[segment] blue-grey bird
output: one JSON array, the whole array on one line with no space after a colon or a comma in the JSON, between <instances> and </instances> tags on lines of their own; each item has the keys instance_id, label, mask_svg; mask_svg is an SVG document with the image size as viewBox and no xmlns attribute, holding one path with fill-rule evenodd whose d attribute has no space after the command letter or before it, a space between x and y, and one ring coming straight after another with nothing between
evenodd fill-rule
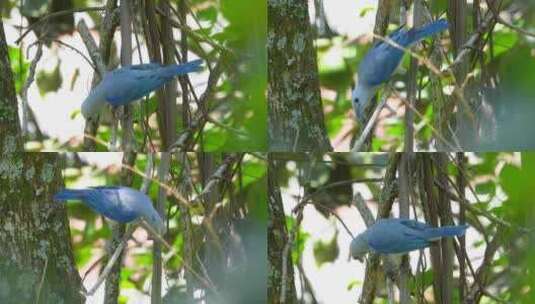
<instances>
[{"instance_id":1,"label":"blue-grey bird","mask_svg":"<svg viewBox=\"0 0 535 304\"><path fill-rule=\"evenodd\" d=\"M91 118L98 114L106 102L114 106L118 106L125 105L143 97L162 86L174 78L174 77L201 70L202 60L199 59L179 65L163 65L155 63L132 65L116 69L105 74L101 82L94 88L82 104L81 111L85 119Z\"/></svg>"},{"instance_id":2,"label":"blue-grey bird","mask_svg":"<svg viewBox=\"0 0 535 304\"><path fill-rule=\"evenodd\" d=\"M388 81L400 63L405 51L384 41L379 41L370 49L361 61L358 71L358 83L352 92L352 104L354 112L360 122L364 122L364 111L368 104L380 85ZM403 48L407 48L425 38L436 34L448 28L448 23L446 19L441 19L418 28L414 28L407 30L401 27L389 35L389 39Z\"/></svg>"},{"instance_id":3,"label":"blue-grey bird","mask_svg":"<svg viewBox=\"0 0 535 304\"><path fill-rule=\"evenodd\" d=\"M425 223L419 222L414 220L397 218L391 218L389 219L380 219L365 231L352 240L350 247L350 253L352 257L361 261L366 253L370 252L384 254L403 254L411 251L425 248L444 237L463 236L468 226L464 225L437 227L433 227Z\"/></svg>"},{"instance_id":4,"label":"blue-grey bird","mask_svg":"<svg viewBox=\"0 0 535 304\"><path fill-rule=\"evenodd\" d=\"M93 187L82 189L65 189L57 193L53 198L58 201L75 200L79 200L83 202L95 211L108 218L121 223L127 223L137 219L143 219L157 231L161 234L165 231L165 226L163 220L153 206L151 199L143 193L134 189L127 187L112 187L107 186L103 187Z\"/></svg>"}]
</instances>

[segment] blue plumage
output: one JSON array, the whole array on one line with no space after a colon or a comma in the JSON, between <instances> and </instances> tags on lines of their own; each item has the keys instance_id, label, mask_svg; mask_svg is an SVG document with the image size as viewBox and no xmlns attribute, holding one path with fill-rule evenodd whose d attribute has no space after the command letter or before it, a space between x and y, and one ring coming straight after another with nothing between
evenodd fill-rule
<instances>
[{"instance_id":1,"label":"blue plumage","mask_svg":"<svg viewBox=\"0 0 535 304\"><path fill-rule=\"evenodd\" d=\"M378 86L388 81L400 63L404 53L402 49L384 41L378 41L366 54L360 64L358 71L358 84L352 92L352 101L355 113L359 119L363 120L363 110L377 89ZM448 22L444 18L430 23L422 27L406 30L403 26L398 29L389 35L389 39L403 48L408 48L417 42L425 38L436 34L448 28Z\"/></svg>"},{"instance_id":2,"label":"blue plumage","mask_svg":"<svg viewBox=\"0 0 535 304\"><path fill-rule=\"evenodd\" d=\"M54 200L60 201L75 200L80 200L97 212L111 219L121 223L127 223L139 218L144 219L158 231L163 232L164 226L162 219L154 208L150 198L143 193L128 187L109 187L93 187L82 189L65 189L59 192L54 196Z\"/></svg>"},{"instance_id":3,"label":"blue plumage","mask_svg":"<svg viewBox=\"0 0 535 304\"><path fill-rule=\"evenodd\" d=\"M202 59L193 61L179 65L163 65L155 63L126 66L107 73L82 104L82 113L85 118L89 118L97 114L106 102L114 106L119 106L128 104L149 94L174 78L174 77L201 70Z\"/></svg>"},{"instance_id":4,"label":"blue plumage","mask_svg":"<svg viewBox=\"0 0 535 304\"><path fill-rule=\"evenodd\" d=\"M433 227L427 224L407 219L391 218L393 219L380 219L365 231L357 236L351 243L351 253L354 258L360 259L363 255L369 251L384 254L397 254L406 253L415 250L422 249L429 246L435 241L439 240L444 237L463 236L468 226L465 225L438 227Z\"/></svg>"}]
</instances>

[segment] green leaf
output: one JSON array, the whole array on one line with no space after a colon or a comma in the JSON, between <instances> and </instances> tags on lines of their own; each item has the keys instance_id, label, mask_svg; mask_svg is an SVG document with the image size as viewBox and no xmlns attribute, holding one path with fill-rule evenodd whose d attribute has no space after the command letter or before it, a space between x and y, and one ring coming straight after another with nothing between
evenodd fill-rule
<instances>
[{"instance_id":1,"label":"green leaf","mask_svg":"<svg viewBox=\"0 0 535 304\"><path fill-rule=\"evenodd\" d=\"M306 242L310 236L310 234L309 233L305 232L300 229L294 241L294 245L292 249L292 260L294 264L295 264L299 261L303 251ZM286 215L286 220L287 230L288 232L292 231L292 230L295 225L295 219L291 217L287 216Z\"/></svg>"},{"instance_id":2,"label":"green leaf","mask_svg":"<svg viewBox=\"0 0 535 304\"><path fill-rule=\"evenodd\" d=\"M417 288L421 288L421 286L423 286L422 290L428 287L433 283L434 277L434 273L432 270L428 270L416 276L414 280L410 280L409 285L409 290L414 290Z\"/></svg>"},{"instance_id":3,"label":"green leaf","mask_svg":"<svg viewBox=\"0 0 535 304\"><path fill-rule=\"evenodd\" d=\"M253 182L257 182L264 177L267 173L267 167L265 163L249 161L250 162L245 162L242 166L242 187L246 187Z\"/></svg>"},{"instance_id":4,"label":"green leaf","mask_svg":"<svg viewBox=\"0 0 535 304\"><path fill-rule=\"evenodd\" d=\"M24 56L21 56L20 48L16 48L9 46L8 47L9 58L11 63L11 70L13 71L13 75L15 83L16 92L19 94L25 81L26 80L30 64L24 60Z\"/></svg>"},{"instance_id":5,"label":"green leaf","mask_svg":"<svg viewBox=\"0 0 535 304\"><path fill-rule=\"evenodd\" d=\"M496 191L496 184L493 180L477 184L475 190L476 188L476 192L481 195L495 195Z\"/></svg>"},{"instance_id":6,"label":"green leaf","mask_svg":"<svg viewBox=\"0 0 535 304\"><path fill-rule=\"evenodd\" d=\"M200 19L199 20L209 21L213 23L216 22L218 13L215 7L213 6L209 6L208 8L204 9L202 9L196 12L196 16Z\"/></svg>"},{"instance_id":7,"label":"green leaf","mask_svg":"<svg viewBox=\"0 0 535 304\"><path fill-rule=\"evenodd\" d=\"M59 61L53 71L49 72L41 70L37 73L36 81L39 89L40 95L43 96L47 93L52 92L56 92L60 88L63 81L60 71L60 67L61 61Z\"/></svg>"},{"instance_id":8,"label":"green leaf","mask_svg":"<svg viewBox=\"0 0 535 304\"><path fill-rule=\"evenodd\" d=\"M494 55L497 57L506 52L510 50L515 46L518 41L518 34L514 31L507 29L499 31L494 31L493 34L494 43L493 47Z\"/></svg>"},{"instance_id":9,"label":"green leaf","mask_svg":"<svg viewBox=\"0 0 535 304\"><path fill-rule=\"evenodd\" d=\"M338 258L339 254L339 249L337 241L338 232L336 232L331 239L325 242L321 240L315 242L313 246L313 253L315 258L316 266L320 267L325 263L332 262Z\"/></svg>"},{"instance_id":10,"label":"green leaf","mask_svg":"<svg viewBox=\"0 0 535 304\"><path fill-rule=\"evenodd\" d=\"M355 287L362 286L362 282L357 280L354 280L350 281L350 282L347 287L347 290L351 290L355 288Z\"/></svg>"},{"instance_id":11,"label":"green leaf","mask_svg":"<svg viewBox=\"0 0 535 304\"><path fill-rule=\"evenodd\" d=\"M516 47L505 53L501 57L499 69L502 79L502 84L506 92L514 92L516 96L521 96L526 94L529 96L535 96L535 87L532 80L535 73L535 61L532 52L532 48L519 43Z\"/></svg>"},{"instance_id":12,"label":"green leaf","mask_svg":"<svg viewBox=\"0 0 535 304\"><path fill-rule=\"evenodd\" d=\"M433 14L433 15L437 16L442 14L447 10L448 6L448 1L446 0L436 0L431 2L431 10Z\"/></svg>"},{"instance_id":13,"label":"green leaf","mask_svg":"<svg viewBox=\"0 0 535 304\"><path fill-rule=\"evenodd\" d=\"M373 12L377 9L375 7L371 6L366 6L364 7L360 10L359 15L360 17L364 17L366 15L371 12Z\"/></svg>"}]
</instances>

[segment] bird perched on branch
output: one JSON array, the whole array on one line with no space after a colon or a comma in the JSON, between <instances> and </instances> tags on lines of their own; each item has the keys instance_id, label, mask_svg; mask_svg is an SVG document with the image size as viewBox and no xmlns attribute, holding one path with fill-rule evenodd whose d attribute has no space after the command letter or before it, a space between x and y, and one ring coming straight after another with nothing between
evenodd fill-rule
<instances>
[{"instance_id":1,"label":"bird perched on branch","mask_svg":"<svg viewBox=\"0 0 535 304\"><path fill-rule=\"evenodd\" d=\"M464 225L437 227L433 227L427 224L413 220L397 218L390 219L380 219L365 231L352 240L350 247L350 253L352 257L362 262L364 255L369 252L384 254L404 254L414 250L426 248L432 244L432 242L438 241L444 237L463 236L468 226Z\"/></svg>"},{"instance_id":2,"label":"bird perched on branch","mask_svg":"<svg viewBox=\"0 0 535 304\"><path fill-rule=\"evenodd\" d=\"M201 70L202 60L199 59L179 65L162 65L157 63L133 65L123 67L112 71L105 74L101 82L94 88L82 104L81 111L83 116L87 119L92 118L98 114L106 102L115 107L128 104L147 95L151 92L159 88L174 78L174 77Z\"/></svg>"},{"instance_id":3,"label":"bird perched on branch","mask_svg":"<svg viewBox=\"0 0 535 304\"><path fill-rule=\"evenodd\" d=\"M64 189L55 195L54 199L58 201L79 200L83 202L95 211L108 218L121 223L127 223L137 219L143 219L160 234L164 233L165 227L164 222L158 213L154 208L152 202L148 196L141 192L128 187L109 187L92 187L84 189Z\"/></svg>"},{"instance_id":4,"label":"bird perched on branch","mask_svg":"<svg viewBox=\"0 0 535 304\"><path fill-rule=\"evenodd\" d=\"M366 110L371 99L380 85L387 82L400 63L405 50L426 37L434 35L448 28L448 23L446 19L441 19L418 28L414 28L407 30L402 26L387 37L398 46L383 40L376 43L366 54L360 64L358 71L358 83L352 93L352 104L354 112L360 122L364 122Z\"/></svg>"}]
</instances>

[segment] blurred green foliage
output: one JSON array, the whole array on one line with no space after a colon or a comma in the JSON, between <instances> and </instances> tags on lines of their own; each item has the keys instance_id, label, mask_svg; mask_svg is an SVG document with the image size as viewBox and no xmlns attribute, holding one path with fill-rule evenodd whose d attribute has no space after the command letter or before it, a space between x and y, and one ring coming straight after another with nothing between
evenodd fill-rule
<instances>
[{"instance_id":1,"label":"blurred green foliage","mask_svg":"<svg viewBox=\"0 0 535 304\"><path fill-rule=\"evenodd\" d=\"M25 61L24 57L20 48L16 48L14 47L8 46L9 57L13 74L17 94L19 94L26 79L30 63Z\"/></svg>"},{"instance_id":2,"label":"blurred green foliage","mask_svg":"<svg viewBox=\"0 0 535 304\"><path fill-rule=\"evenodd\" d=\"M205 9L200 16L214 25L219 14L229 23L222 30L213 34L213 38L229 48L230 52L222 54L227 77L218 88L218 94L225 96L221 99L226 103L220 106L222 110L221 122L229 128L214 127L206 128L203 140L206 151L222 150L231 151L267 151L267 110L266 97L267 75L267 55L265 46L267 26L267 5L265 1L231 0L222 0L217 8Z\"/></svg>"},{"instance_id":3,"label":"blurred green foliage","mask_svg":"<svg viewBox=\"0 0 535 304\"><path fill-rule=\"evenodd\" d=\"M313 250L315 261L317 266L320 267L325 263L334 262L338 258L339 254L339 250L337 238L339 232L336 232L330 240L326 241L319 240L315 242L313 246Z\"/></svg>"},{"instance_id":4,"label":"blurred green foliage","mask_svg":"<svg viewBox=\"0 0 535 304\"><path fill-rule=\"evenodd\" d=\"M266 101L267 79L267 55L265 45L267 29L267 5L266 1L226 0L216 2L208 0L188 0L188 22L193 16L198 22L189 33L188 48L194 53L206 60L212 69L219 62L222 73L206 105L211 119L202 127L201 134L196 134L195 138L204 151L267 151L267 106ZM145 148L149 147L145 133L149 133L156 146L160 144L159 133L154 126L147 130L136 124L155 112L157 103L151 99L149 105L140 112L138 106L134 114L136 143L145 143ZM66 87L59 73L59 67L50 72L41 71L38 66L36 77L41 95ZM19 64L19 55L14 51L10 51L15 72L20 65L16 80L18 89L24 79L27 65ZM31 15L42 15L41 9L47 6L40 0L24 2L24 9ZM73 0L72 4L75 8L104 5L104 1ZM4 15L9 15L12 10L17 10L16 1L2 1L0 7ZM109 128L101 128L97 134L97 138L105 142L109 139ZM90 11L89 15L98 26L102 20L102 11ZM179 115L177 122L177 132L185 131ZM97 151L106 151L106 147L98 144ZM75 151L81 147L69 147ZM143 40L142 34L139 38Z\"/></svg>"},{"instance_id":5,"label":"blurred green foliage","mask_svg":"<svg viewBox=\"0 0 535 304\"><path fill-rule=\"evenodd\" d=\"M61 60L58 60L57 64L53 70L49 72L44 70L39 70L36 77L36 82L39 89L40 95L43 96L47 93L52 92L56 92L62 86L63 80L60 71Z\"/></svg>"},{"instance_id":6,"label":"blurred green foliage","mask_svg":"<svg viewBox=\"0 0 535 304\"><path fill-rule=\"evenodd\" d=\"M456 180L461 172L468 178L465 194L475 212L467 208L466 221L470 226L466 245L472 268L479 273L480 262L486 251L493 247L490 243L495 239L499 247L483 274L479 274L479 280L485 283L486 288L492 295L509 303L533 303L534 293L532 285L535 280L535 206L533 202L535 195L535 153L525 153L498 152L494 153L466 153L467 163L462 172L454 163L454 155L448 158L447 172L451 183L456 184ZM278 165L281 169L279 183L283 197L292 197L290 201L284 201L284 207L294 206L306 195L311 195L306 189L313 184L317 188L338 184L333 189L341 187L341 182L383 176L387 155L371 153L365 154L339 153L319 157L298 155L291 161L291 154L278 153L275 157L287 165ZM294 264L299 263L305 254L304 249L312 247L316 267L303 270L311 281L316 276L330 263L340 263L348 257L339 254L347 244L338 244L337 233L347 233L343 230L337 231L327 240L322 235L312 235L305 227L300 227L291 251ZM419 290L429 292L433 281L438 274L433 271L428 260L426 268L419 272L413 272L414 276L409 282L410 291L415 297ZM380 200L382 183L368 182L351 185L354 189L359 189L364 196L368 189L372 195L367 204L374 213ZM348 284L348 290L361 286L364 273L354 275L355 281L339 283ZM339 179L325 178L333 175L340 170L339 166L349 167L350 175ZM342 207L346 202L330 208L343 219L348 207ZM288 231L293 231L295 224L295 214L285 216ZM414 207L420 221L424 218L421 208L421 202L417 201ZM459 212L458 203L452 200L454 220L458 221ZM456 287L453 291L453 303L462 303ZM479 303L495 303L493 299L483 295ZM472 282L472 272L467 268L468 281ZM416 198L420 198L419 187L414 188ZM316 200L311 196L309 202L314 204L323 203ZM312 209L309 205L304 216L311 215ZM458 282L458 266L454 272L455 282ZM330 196L334 202L337 192L333 192ZM457 193L452 184L450 192ZM469 289L479 287L470 283ZM327 216L333 223L336 219L331 216ZM397 210L397 200L392 210ZM380 283L378 291L385 288ZM420 164L416 169L421 170Z\"/></svg>"},{"instance_id":7,"label":"blurred green foliage","mask_svg":"<svg viewBox=\"0 0 535 304\"><path fill-rule=\"evenodd\" d=\"M254 242L253 247L262 250L262 243L266 243L265 228L267 220L267 173L264 160L246 154L240 164L239 174L235 173L229 185L221 188L221 196L217 201L226 209L239 208L238 204L244 204L247 213L240 215L233 215L234 220L238 221L237 228L242 238L242 242ZM104 250L105 242L111 238L111 231L101 216L82 203L73 201L67 204L69 217L72 221L71 232L74 254L78 268L83 269L94 263ZM121 185L120 168L118 163L102 169L80 162L74 154L66 154L63 173L66 187L78 187L90 185ZM144 291L152 274L152 245L138 242L134 249L128 250L128 261L122 269L120 286L122 291L129 288ZM183 216L177 199L169 194L166 200L166 216L168 220L169 228L165 239L172 245L179 256L183 256L184 237ZM183 259L175 256L167 261L164 268L170 276L169 284L173 286L167 299L184 296L183 292L176 293L182 286L172 280L173 275L183 267ZM169 186L174 189L181 189L184 185L184 165L174 158L171 164ZM200 222L194 222L190 228L199 247L198 256L202 259L207 233L205 225ZM188 156L191 170L190 178L195 192L203 190L200 180L197 154L191 152ZM134 167L139 172L145 172L149 163L147 155L138 153ZM188 217L205 217L205 209L200 205L188 209ZM147 191L150 198L156 203L160 186L153 181ZM133 188L140 189L144 178L137 174L132 174ZM215 216L214 221L226 221L230 211ZM157 154L154 158L153 169L155 174L161 160ZM212 156L217 165L224 159L223 154L213 154ZM98 153L98 158L103 161L111 154L107 153ZM255 253L259 259L267 260L261 254ZM128 298L125 293L121 293L126 304ZM228 297L235 296L231 290L227 292ZM236 279L241 278L239 274L230 274ZM257 231L249 236L246 231ZM262 275L261 270L255 270L258 275ZM242 271L253 271L246 267ZM241 284L242 288L247 280Z\"/></svg>"},{"instance_id":8,"label":"blurred green foliage","mask_svg":"<svg viewBox=\"0 0 535 304\"><path fill-rule=\"evenodd\" d=\"M492 27L492 34L487 33L483 35L483 42L487 45L479 55L483 56L481 61L474 56L468 56L468 72L471 77L464 94L477 96L470 104L477 118L491 126L485 125L479 128L486 134L482 135L475 147L465 149L469 151L519 150L534 146L532 141L523 145L511 139L515 131L523 124L530 124L529 118L535 110L535 88L531 81L535 76L535 62L533 55L535 44L530 37L499 23ZM316 41L319 72L326 125L331 140L348 135L348 128L343 126L349 117L353 117L350 97L359 63L372 45L371 41L362 37L350 38L344 35L338 35L329 39L319 38ZM453 114L438 119L437 104L446 104L451 101L449 92L435 97L428 77L431 72L421 63L417 75L418 88L416 108L423 116L415 115L414 120L416 132L415 138L418 149L424 151L433 147L433 143L437 141L437 120L446 119L454 130L457 122ZM401 150L405 131L403 117L392 113L386 119L380 118L376 127L376 135L372 139L371 151ZM515 25L532 32L535 19L535 6L522 1L507 1L501 6L504 11L512 7L523 10L507 20ZM501 99L491 100L492 114L498 121L488 123L489 119L482 114L480 93L494 81L497 87L505 90L504 95ZM405 54L400 68L393 76L393 83L399 94L406 97L407 83L407 74L410 64L410 56ZM452 50L451 33L444 31L442 44L447 57L439 56L443 65L438 67L443 70L455 59ZM434 18L447 18L448 0L438 0L429 2L429 7ZM431 43L438 43L427 39L417 51L420 56L430 59ZM398 26L399 9L392 9L388 34ZM442 75L439 83L442 88L452 87L455 83L450 75ZM365 7L360 11L354 13L361 16L375 12L376 8ZM472 17L467 20L468 36L475 31ZM463 141L463 134L469 132L461 129L456 131L464 147L470 144ZM498 128L494 138L488 135L492 127ZM393 108L405 107L392 99ZM349 131L351 136L358 135L356 127ZM467 15L472 16L473 8L469 3ZM511 124L509 120L521 120L522 123ZM474 139L474 135L466 135L469 141Z\"/></svg>"}]
</instances>

